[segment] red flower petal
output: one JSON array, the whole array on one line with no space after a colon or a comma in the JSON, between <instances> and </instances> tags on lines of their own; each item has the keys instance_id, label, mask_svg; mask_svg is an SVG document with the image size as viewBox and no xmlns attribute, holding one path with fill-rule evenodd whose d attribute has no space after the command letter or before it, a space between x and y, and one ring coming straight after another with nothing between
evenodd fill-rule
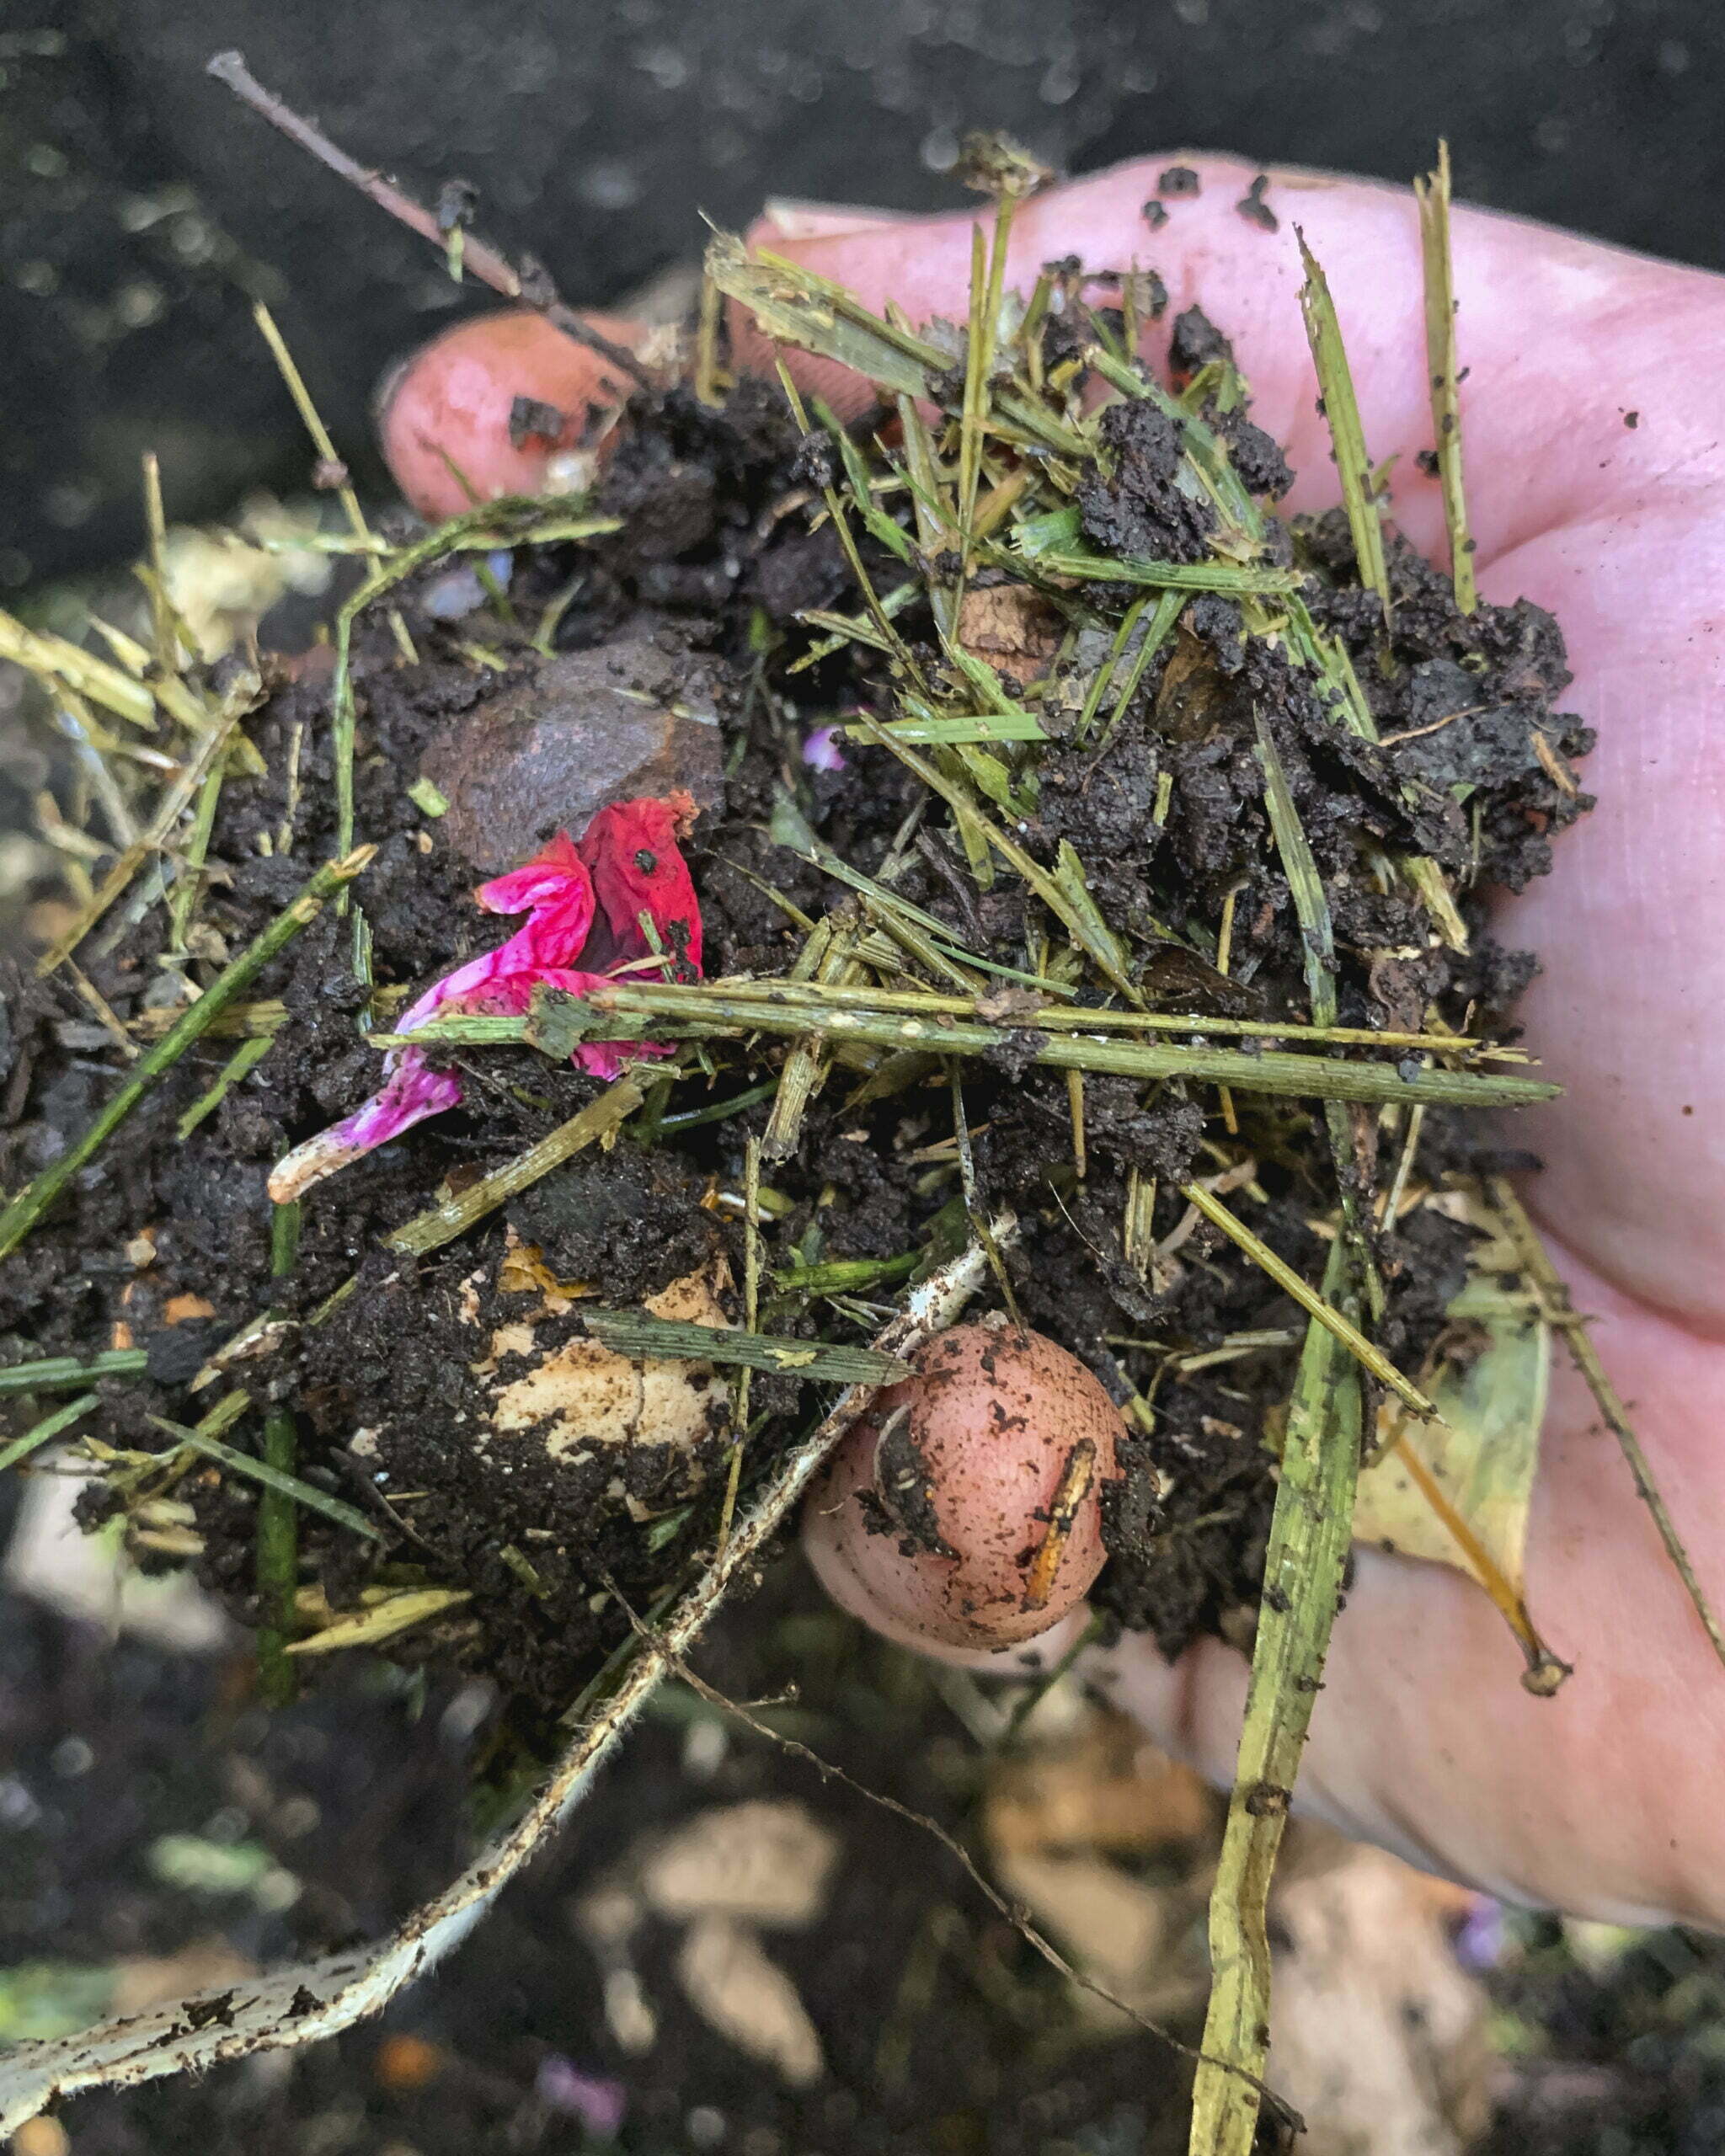
<instances>
[{"instance_id":1,"label":"red flower petal","mask_svg":"<svg viewBox=\"0 0 1725 2156\"><path fill-rule=\"evenodd\" d=\"M702 943L699 905L677 841L692 825L697 807L686 792L615 803L595 814L579 845L560 830L534 859L478 888L475 899L488 911L528 916L510 938L432 984L398 1020L398 1031L412 1033L441 1009L517 1015L528 1010L535 987L547 982L579 997L606 983L609 969L654 954L641 918L644 914L683 979L699 977ZM428 1067L425 1050L409 1046L388 1059L385 1085L356 1112L286 1155L271 1174L270 1189L279 1203L462 1099L458 1076ZM632 1042L582 1043L570 1059L590 1075L616 1079L626 1060L654 1059L671 1053L662 1044Z\"/></svg>"},{"instance_id":2,"label":"red flower petal","mask_svg":"<svg viewBox=\"0 0 1725 2156\"><path fill-rule=\"evenodd\" d=\"M612 805L595 814L575 850L590 873L606 935L598 927L582 955L585 966L609 969L652 955L652 947L640 926L643 913L652 923L665 948L681 961L676 970L684 979L699 978L702 953L702 920L692 882L677 841L692 825L697 809L689 793L680 790L664 798L647 797Z\"/></svg>"}]
</instances>

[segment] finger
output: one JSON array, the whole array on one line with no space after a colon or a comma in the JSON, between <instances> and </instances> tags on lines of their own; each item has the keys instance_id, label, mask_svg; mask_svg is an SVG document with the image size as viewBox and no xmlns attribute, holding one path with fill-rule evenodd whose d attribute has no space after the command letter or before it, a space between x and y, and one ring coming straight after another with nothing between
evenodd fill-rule
<instances>
[{"instance_id":1,"label":"finger","mask_svg":"<svg viewBox=\"0 0 1725 2156\"><path fill-rule=\"evenodd\" d=\"M1240 213L1258 168L1238 159L1201 155L1184 160L1199 178L1198 195L1156 196L1163 157L1137 160L1050 190L1018 208L1008 248L1007 284L1028 294L1043 261L1076 252L1090 269L1156 268L1169 289L1169 307L1148 343L1159 358L1174 315L1196 302L1231 338L1255 394L1255 417L1288 448L1300 476L1292 506L1331 503L1338 493L1297 298L1302 279L1296 224L1325 268L1342 317L1372 457L1398 457L1392 492L1397 520L1429 552L1443 532L1438 488L1413 462L1432 442L1418 217L1410 190L1311 172L1277 170L1262 199L1279 222L1273 232ZM1461 400L1476 534L1485 560L1599 500L1599 462L1621 446L1626 382L1674 379L1674 355L1722 340L1721 280L1520 221L1461 207L1452 221L1461 355L1470 371ZM766 221L750 237L854 290L871 307L894 300L916 321L965 309L974 213L819 231L802 205L790 230ZM1642 415L1658 439L1643 437L1639 465L1620 467L1625 488L1635 492L1637 472L1706 456L1715 442L1706 413L1674 394ZM834 383L836 371L798 359L798 372ZM1143 211L1159 199L1167 220L1154 230ZM740 337L759 362L762 342L742 326Z\"/></svg>"},{"instance_id":2,"label":"finger","mask_svg":"<svg viewBox=\"0 0 1725 2156\"><path fill-rule=\"evenodd\" d=\"M441 333L387 376L377 393L377 422L384 456L405 499L425 517L441 520L499 496L545 491L563 458L570 492L591 475L568 460L580 457L633 387L597 353L561 331L537 312L510 309L474 317ZM601 334L633 350L649 334L645 325L595 314L587 318Z\"/></svg>"},{"instance_id":3,"label":"finger","mask_svg":"<svg viewBox=\"0 0 1725 2156\"><path fill-rule=\"evenodd\" d=\"M1685 1921L1725 1926L1725 1827L1716 1792L1725 1764L1725 1719L1713 1708L1722 1678L1707 1640L1589 1397L1567 1369L1557 1374L1527 1550L1530 1602L1574 1673L1553 1700L1533 1699L1517 1683L1520 1656L1481 1590L1448 1569L1363 1550L1334 1639L1297 1786L1296 1806L1431 1869L1506 1896L1622 1923ZM1633 1397L1654 1469L1717 1609L1725 1592L1725 1495L1717 1474L1714 1418L1694 1412L1725 1386L1725 1349L1693 1340L1572 1267L1583 1307L1596 1313L1599 1351ZM1243 1660L1211 1640L1169 1668L1147 1640L1133 1637L1091 1673L1162 1742L1218 1782L1231 1781L1247 1680Z\"/></svg>"}]
</instances>

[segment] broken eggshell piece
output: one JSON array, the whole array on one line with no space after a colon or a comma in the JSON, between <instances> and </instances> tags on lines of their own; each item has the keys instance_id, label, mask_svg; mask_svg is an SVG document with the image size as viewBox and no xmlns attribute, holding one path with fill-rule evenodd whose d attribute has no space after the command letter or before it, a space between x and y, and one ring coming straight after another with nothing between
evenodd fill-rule
<instances>
[{"instance_id":1,"label":"broken eggshell piece","mask_svg":"<svg viewBox=\"0 0 1725 2156\"><path fill-rule=\"evenodd\" d=\"M492 1328L486 1352L469 1367L487 1389L481 1441L489 1457L500 1460L512 1442L535 1435L552 1460L574 1468L588 1468L606 1448L618 1449L617 1473L606 1492L641 1521L691 1495L706 1477L706 1443L729 1429L729 1392L710 1362L626 1356L579 1334L570 1337L560 1321L575 1304L571 1292L553 1283L533 1309ZM720 1299L730 1276L721 1257L644 1299L642 1307L652 1316L721 1330L731 1326ZM506 1292L519 1280L538 1285L539 1270L529 1249L515 1244L499 1266L498 1286ZM467 1305L472 1323L481 1323L476 1281Z\"/></svg>"}]
</instances>

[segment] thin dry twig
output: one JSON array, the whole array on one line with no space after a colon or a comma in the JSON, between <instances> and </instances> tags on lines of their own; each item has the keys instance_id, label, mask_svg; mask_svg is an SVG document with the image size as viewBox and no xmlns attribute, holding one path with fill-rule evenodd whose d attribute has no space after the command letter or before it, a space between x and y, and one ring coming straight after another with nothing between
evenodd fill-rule
<instances>
[{"instance_id":1,"label":"thin dry twig","mask_svg":"<svg viewBox=\"0 0 1725 2156\"><path fill-rule=\"evenodd\" d=\"M702 1698L793 1757L809 1765L825 1780L835 1781L873 1806L927 1833L957 1862L991 1907L1060 1977L1114 2009L1159 2042L1183 2057L1249 2083L1258 2100L1268 2105L1291 2132L1304 2132L1304 2120L1268 2084L1227 2062L1212 2058L1128 2003L1112 1989L1076 1969L1030 1919L1023 1907L1012 1902L994 1886L967 1849L933 1818L865 1784L804 1743L775 1729L695 1673L683 1657L666 1653L661 1639L639 1618L612 1583L607 1582L639 1639L664 1658L668 1670Z\"/></svg>"},{"instance_id":2,"label":"thin dry twig","mask_svg":"<svg viewBox=\"0 0 1725 2156\"><path fill-rule=\"evenodd\" d=\"M1640 1497L1647 1504L1657 1529L1722 1665L1725 1665L1725 1635L1700 1584L1685 1545L1667 1508L1624 1404L1605 1369L1584 1319L1575 1309L1569 1292L1513 1185L1505 1177L1491 1178L1487 1193L1504 1222L1527 1277L1538 1295L1546 1319L1561 1334L1574 1365L1590 1390L1601 1415L1621 1449Z\"/></svg>"},{"instance_id":3,"label":"thin dry twig","mask_svg":"<svg viewBox=\"0 0 1725 2156\"><path fill-rule=\"evenodd\" d=\"M254 78L237 49L213 55L205 69L291 141L394 218L444 252L448 239L434 214L377 171L366 168ZM481 280L504 296L535 309L574 341L594 351L642 388L654 387L651 376L633 355L599 332L560 299L546 273L537 265L524 275L499 253L469 232L463 236L463 261Z\"/></svg>"}]
</instances>

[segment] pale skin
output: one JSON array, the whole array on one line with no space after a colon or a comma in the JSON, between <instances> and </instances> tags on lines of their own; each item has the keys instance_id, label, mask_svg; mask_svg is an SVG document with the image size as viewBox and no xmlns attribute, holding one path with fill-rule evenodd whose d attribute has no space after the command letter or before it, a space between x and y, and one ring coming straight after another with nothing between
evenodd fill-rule
<instances>
[{"instance_id":1,"label":"pale skin","mask_svg":"<svg viewBox=\"0 0 1725 2156\"><path fill-rule=\"evenodd\" d=\"M1600 734L1583 775L1599 806L1557 846L1556 872L1503 908L1502 933L1538 951L1544 969L1522 1006L1530 1045L1566 1094L1509 1134L1546 1163L1525 1193L1623 1396L1713 1608L1725 1608L1725 278L1626 253L1563 232L1461 208L1453 220L1467 483L1483 595L1532 599L1559 616L1576 679L1564 701ZM1555 1700L1521 1689L1519 1652L1480 1590L1447 1570L1365 1550L1334 1641L1300 1781L1302 1807L1426 1865L1510 1897L1620 1920L1725 1924L1725 1668L1721 1668L1587 1391L1565 1365L1557 1370L1529 1531L1528 1597L1552 1646L1576 1670ZM1296 221L1329 275L1348 341L1371 456L1395 456L1393 516L1418 546L1443 556L1440 496L1413 461L1431 443L1416 211L1407 190L1295 171L1273 175L1267 198L1282 225L1272 234L1236 212L1258 168L1223 157L1160 155L1060 187L1021 208L1012 240L1010 279L1027 291L1042 261L1075 252L1092 268L1155 265L1170 289L1170 312L1147 348L1157 357L1172 315L1196 301L1232 339L1262 424L1290 450L1297 509L1338 499L1299 309ZM802 205L778 208L754 238L915 318L964 311L972 215L918 220ZM1162 1741L1220 1782L1230 1779L1247 1675L1239 1655L1209 1641L1169 1668L1146 1640L1130 1638L1091 1670ZM1172 163L1193 166L1202 185L1152 232L1141 208ZM572 344L556 359L573 398L591 387L595 363ZM881 1629L918 1643L899 1612L873 1609Z\"/></svg>"}]
</instances>

